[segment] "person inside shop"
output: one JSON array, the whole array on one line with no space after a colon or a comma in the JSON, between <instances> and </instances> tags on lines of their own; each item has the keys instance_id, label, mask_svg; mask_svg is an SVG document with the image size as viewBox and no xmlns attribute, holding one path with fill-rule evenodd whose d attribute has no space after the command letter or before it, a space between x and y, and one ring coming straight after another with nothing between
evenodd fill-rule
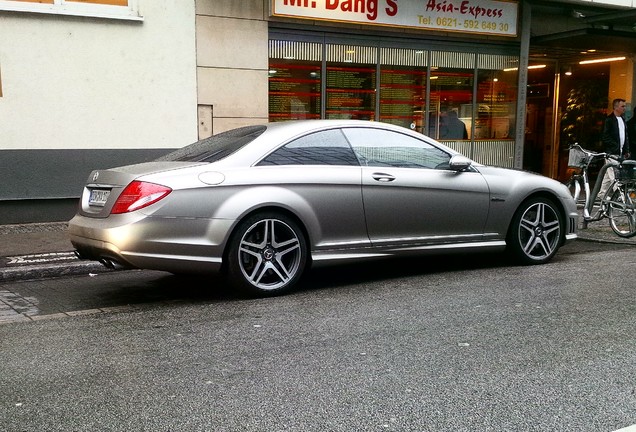
<instances>
[{"instance_id":1,"label":"person inside shop","mask_svg":"<svg viewBox=\"0 0 636 432\"><path fill-rule=\"evenodd\" d=\"M466 126L458 117L457 111L453 110L449 110L446 115L441 117L440 126L440 139L453 140L468 139L468 135Z\"/></svg>"},{"instance_id":2,"label":"person inside shop","mask_svg":"<svg viewBox=\"0 0 636 432\"><path fill-rule=\"evenodd\" d=\"M629 158L630 154L630 150L628 128L625 121L624 116L626 108L626 100L619 98L613 100L612 105L613 111L605 118L602 136L602 142L605 148L605 152L616 157L623 158ZM601 188L598 196L602 197L609 187L615 176L614 169L608 169L603 179ZM607 163L613 166L617 164L616 160L610 159Z\"/></svg>"}]
</instances>

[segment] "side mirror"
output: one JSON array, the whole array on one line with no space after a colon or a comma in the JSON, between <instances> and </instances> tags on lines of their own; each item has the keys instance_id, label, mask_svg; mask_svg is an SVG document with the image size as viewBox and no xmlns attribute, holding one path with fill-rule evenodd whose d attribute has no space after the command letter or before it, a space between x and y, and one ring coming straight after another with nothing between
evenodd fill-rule
<instances>
[{"instance_id":1,"label":"side mirror","mask_svg":"<svg viewBox=\"0 0 636 432\"><path fill-rule=\"evenodd\" d=\"M472 164L472 162L469 158L460 155L456 155L451 157L449 164L449 169L458 172L467 170Z\"/></svg>"}]
</instances>

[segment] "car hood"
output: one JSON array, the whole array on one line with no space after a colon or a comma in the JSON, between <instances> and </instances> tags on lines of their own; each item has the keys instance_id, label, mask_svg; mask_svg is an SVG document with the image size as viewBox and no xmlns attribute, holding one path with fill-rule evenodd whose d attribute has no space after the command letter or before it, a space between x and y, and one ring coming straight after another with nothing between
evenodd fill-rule
<instances>
[{"instance_id":1,"label":"car hood","mask_svg":"<svg viewBox=\"0 0 636 432\"><path fill-rule=\"evenodd\" d=\"M497 196L497 195L506 196L510 194L514 194L518 196L523 196L525 192L529 193L533 191L540 190L550 191L560 197L566 199L571 199L568 189L561 183L548 177L532 172L506 168L495 167L480 165L473 165L484 177L489 185L492 195Z\"/></svg>"}]
</instances>

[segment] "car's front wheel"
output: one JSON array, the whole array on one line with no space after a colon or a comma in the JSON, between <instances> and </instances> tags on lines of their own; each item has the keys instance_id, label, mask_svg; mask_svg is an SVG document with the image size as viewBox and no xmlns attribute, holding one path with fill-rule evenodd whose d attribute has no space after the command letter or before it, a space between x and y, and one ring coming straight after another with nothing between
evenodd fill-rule
<instances>
[{"instance_id":1,"label":"car's front wheel","mask_svg":"<svg viewBox=\"0 0 636 432\"><path fill-rule=\"evenodd\" d=\"M508 232L507 243L509 249L519 262L526 264L541 264L549 261L555 255L561 244L562 231L564 227L563 219L559 210L552 200L541 197L526 200L519 208L513 218Z\"/></svg>"},{"instance_id":2,"label":"car's front wheel","mask_svg":"<svg viewBox=\"0 0 636 432\"><path fill-rule=\"evenodd\" d=\"M298 282L304 272L308 259L307 245L305 237L302 231L295 221L285 215L267 212L254 215L242 221L230 240L228 256L228 275L232 284L243 293L252 296L278 295L288 291Z\"/></svg>"}]
</instances>

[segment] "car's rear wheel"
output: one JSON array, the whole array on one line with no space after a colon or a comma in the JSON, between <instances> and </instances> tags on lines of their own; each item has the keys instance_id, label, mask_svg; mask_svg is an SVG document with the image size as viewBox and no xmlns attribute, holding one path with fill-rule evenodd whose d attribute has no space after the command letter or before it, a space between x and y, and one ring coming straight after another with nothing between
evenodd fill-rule
<instances>
[{"instance_id":1,"label":"car's rear wheel","mask_svg":"<svg viewBox=\"0 0 636 432\"><path fill-rule=\"evenodd\" d=\"M259 296L278 295L288 291L298 282L304 272L308 259L307 244L303 232L294 220L282 214L268 212L256 214L242 221L237 228L230 241L228 256L228 275L232 284L244 294L252 296Z\"/></svg>"},{"instance_id":2,"label":"car's rear wheel","mask_svg":"<svg viewBox=\"0 0 636 432\"><path fill-rule=\"evenodd\" d=\"M552 200L540 197L527 200L519 207L512 220L507 239L508 248L518 261L524 264L541 264L549 261L555 255L561 244L562 231L564 227L563 217Z\"/></svg>"}]
</instances>

